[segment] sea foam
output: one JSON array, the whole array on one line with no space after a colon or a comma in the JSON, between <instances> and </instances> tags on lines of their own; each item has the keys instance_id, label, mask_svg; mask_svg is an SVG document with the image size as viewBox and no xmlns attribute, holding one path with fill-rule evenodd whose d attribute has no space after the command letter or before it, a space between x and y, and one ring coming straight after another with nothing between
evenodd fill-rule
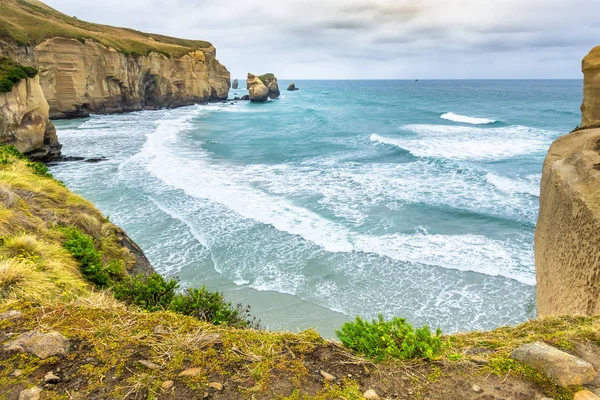
<instances>
[{"instance_id":1,"label":"sea foam","mask_svg":"<svg viewBox=\"0 0 600 400\"><path fill-rule=\"evenodd\" d=\"M456 122L470 124L479 125L492 124L497 122L496 120L485 118L472 117L456 114L452 112L444 113L440 118Z\"/></svg>"}]
</instances>

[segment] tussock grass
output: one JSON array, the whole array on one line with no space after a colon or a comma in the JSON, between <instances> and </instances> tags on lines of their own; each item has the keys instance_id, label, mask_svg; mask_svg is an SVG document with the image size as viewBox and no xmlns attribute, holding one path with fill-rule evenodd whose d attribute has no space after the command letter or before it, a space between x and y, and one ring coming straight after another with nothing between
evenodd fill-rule
<instances>
[{"instance_id":1,"label":"tussock grass","mask_svg":"<svg viewBox=\"0 0 600 400\"><path fill-rule=\"evenodd\" d=\"M207 49L213 47L209 42L174 38L166 36L141 32L130 29L114 27L87 22L61 13L39 1L31 0L0 0L0 39L8 40L19 45L36 45L49 38L60 37L76 39L83 43L88 38L126 54L137 55L146 55L152 52L160 53L168 57L174 56L178 57L198 49Z\"/></svg>"}]
</instances>

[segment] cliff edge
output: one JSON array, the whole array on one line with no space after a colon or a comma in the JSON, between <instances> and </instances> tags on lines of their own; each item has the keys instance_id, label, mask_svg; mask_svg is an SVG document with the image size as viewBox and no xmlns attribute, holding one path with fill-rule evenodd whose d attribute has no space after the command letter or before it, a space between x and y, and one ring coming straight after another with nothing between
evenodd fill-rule
<instances>
[{"instance_id":1,"label":"cliff edge","mask_svg":"<svg viewBox=\"0 0 600 400\"><path fill-rule=\"evenodd\" d=\"M91 23L63 14L38 1L30 0L0 0L0 53L8 56L21 63L38 68L43 92L49 104L51 118L85 117L92 113L110 113L181 106L227 99L230 86L230 75L226 68L216 60L216 50L210 42L180 39Z\"/></svg>"},{"instance_id":2,"label":"cliff edge","mask_svg":"<svg viewBox=\"0 0 600 400\"><path fill-rule=\"evenodd\" d=\"M584 87L583 102L581 106L582 118L581 127L598 126L600 125L600 46L596 46L583 60L582 65L582 69L584 76Z\"/></svg>"}]
</instances>

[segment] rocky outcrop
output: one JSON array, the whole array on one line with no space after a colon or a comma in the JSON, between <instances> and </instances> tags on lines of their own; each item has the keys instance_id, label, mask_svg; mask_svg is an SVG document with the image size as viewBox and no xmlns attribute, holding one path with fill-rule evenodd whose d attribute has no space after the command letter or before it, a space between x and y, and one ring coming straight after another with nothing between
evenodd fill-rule
<instances>
[{"instance_id":1,"label":"rocky outcrop","mask_svg":"<svg viewBox=\"0 0 600 400\"><path fill-rule=\"evenodd\" d=\"M584 89L583 102L581 107L582 117L581 127L596 126L600 126L600 46L596 46L583 60L582 65L582 69L584 76Z\"/></svg>"},{"instance_id":2,"label":"rocky outcrop","mask_svg":"<svg viewBox=\"0 0 600 400\"><path fill-rule=\"evenodd\" d=\"M290 91L295 91L300 89L295 86L295 83L291 83L288 87L287 90Z\"/></svg>"},{"instance_id":3,"label":"rocky outcrop","mask_svg":"<svg viewBox=\"0 0 600 400\"><path fill-rule=\"evenodd\" d=\"M235 79L232 84L232 89L238 89L239 85L238 79Z\"/></svg>"},{"instance_id":4,"label":"rocky outcrop","mask_svg":"<svg viewBox=\"0 0 600 400\"><path fill-rule=\"evenodd\" d=\"M600 315L600 234L600 144L600 129L587 129L573 132L556 140L550 148L544 164L541 184L540 209L535 235L535 255L537 286L537 311L540 316L571 314Z\"/></svg>"},{"instance_id":5,"label":"rocky outcrop","mask_svg":"<svg viewBox=\"0 0 600 400\"><path fill-rule=\"evenodd\" d=\"M49 107L40 84L39 76L22 79L13 86L12 91L0 94L0 144L7 145L12 145L32 159L45 160L51 159L60 155L61 146L58 142L55 126L49 120Z\"/></svg>"},{"instance_id":6,"label":"rocky outcrop","mask_svg":"<svg viewBox=\"0 0 600 400\"><path fill-rule=\"evenodd\" d=\"M38 67L42 90L50 107L50 118L80 117L95 113L113 113L165 107L175 107L227 99L230 85L230 75L226 68L217 61L215 47L201 48L177 58L154 52L144 56L124 54L94 41L60 38L56 37L45 41L33 47L4 46L4 52L23 64Z\"/></svg>"},{"instance_id":7,"label":"rocky outcrop","mask_svg":"<svg viewBox=\"0 0 600 400\"><path fill-rule=\"evenodd\" d=\"M266 102L269 97L269 90L266 85L262 82L258 76L249 73L247 79L247 88L249 92L249 97L252 102Z\"/></svg>"},{"instance_id":8,"label":"rocky outcrop","mask_svg":"<svg viewBox=\"0 0 600 400\"><path fill-rule=\"evenodd\" d=\"M247 88L249 91L250 100L254 102L264 102L269 99L274 99L280 97L280 91L278 85L277 79L274 74L269 73L264 75L258 76L248 73L247 81Z\"/></svg>"}]
</instances>

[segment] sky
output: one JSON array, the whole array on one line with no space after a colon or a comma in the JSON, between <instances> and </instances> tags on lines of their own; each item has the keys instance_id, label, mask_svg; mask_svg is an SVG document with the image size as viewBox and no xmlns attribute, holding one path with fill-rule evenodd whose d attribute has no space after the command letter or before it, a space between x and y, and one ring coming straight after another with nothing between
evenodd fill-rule
<instances>
[{"instance_id":1,"label":"sky","mask_svg":"<svg viewBox=\"0 0 600 400\"><path fill-rule=\"evenodd\" d=\"M271 0L107 0L94 2L77 0L45 0L47 4L65 13L88 21L132 28L143 31L212 42L217 49L217 57L231 72L233 78L244 78L248 72L259 74L273 72L281 79L444 79L581 78L581 59L593 47L600 44L600 0Z\"/></svg>"}]
</instances>

